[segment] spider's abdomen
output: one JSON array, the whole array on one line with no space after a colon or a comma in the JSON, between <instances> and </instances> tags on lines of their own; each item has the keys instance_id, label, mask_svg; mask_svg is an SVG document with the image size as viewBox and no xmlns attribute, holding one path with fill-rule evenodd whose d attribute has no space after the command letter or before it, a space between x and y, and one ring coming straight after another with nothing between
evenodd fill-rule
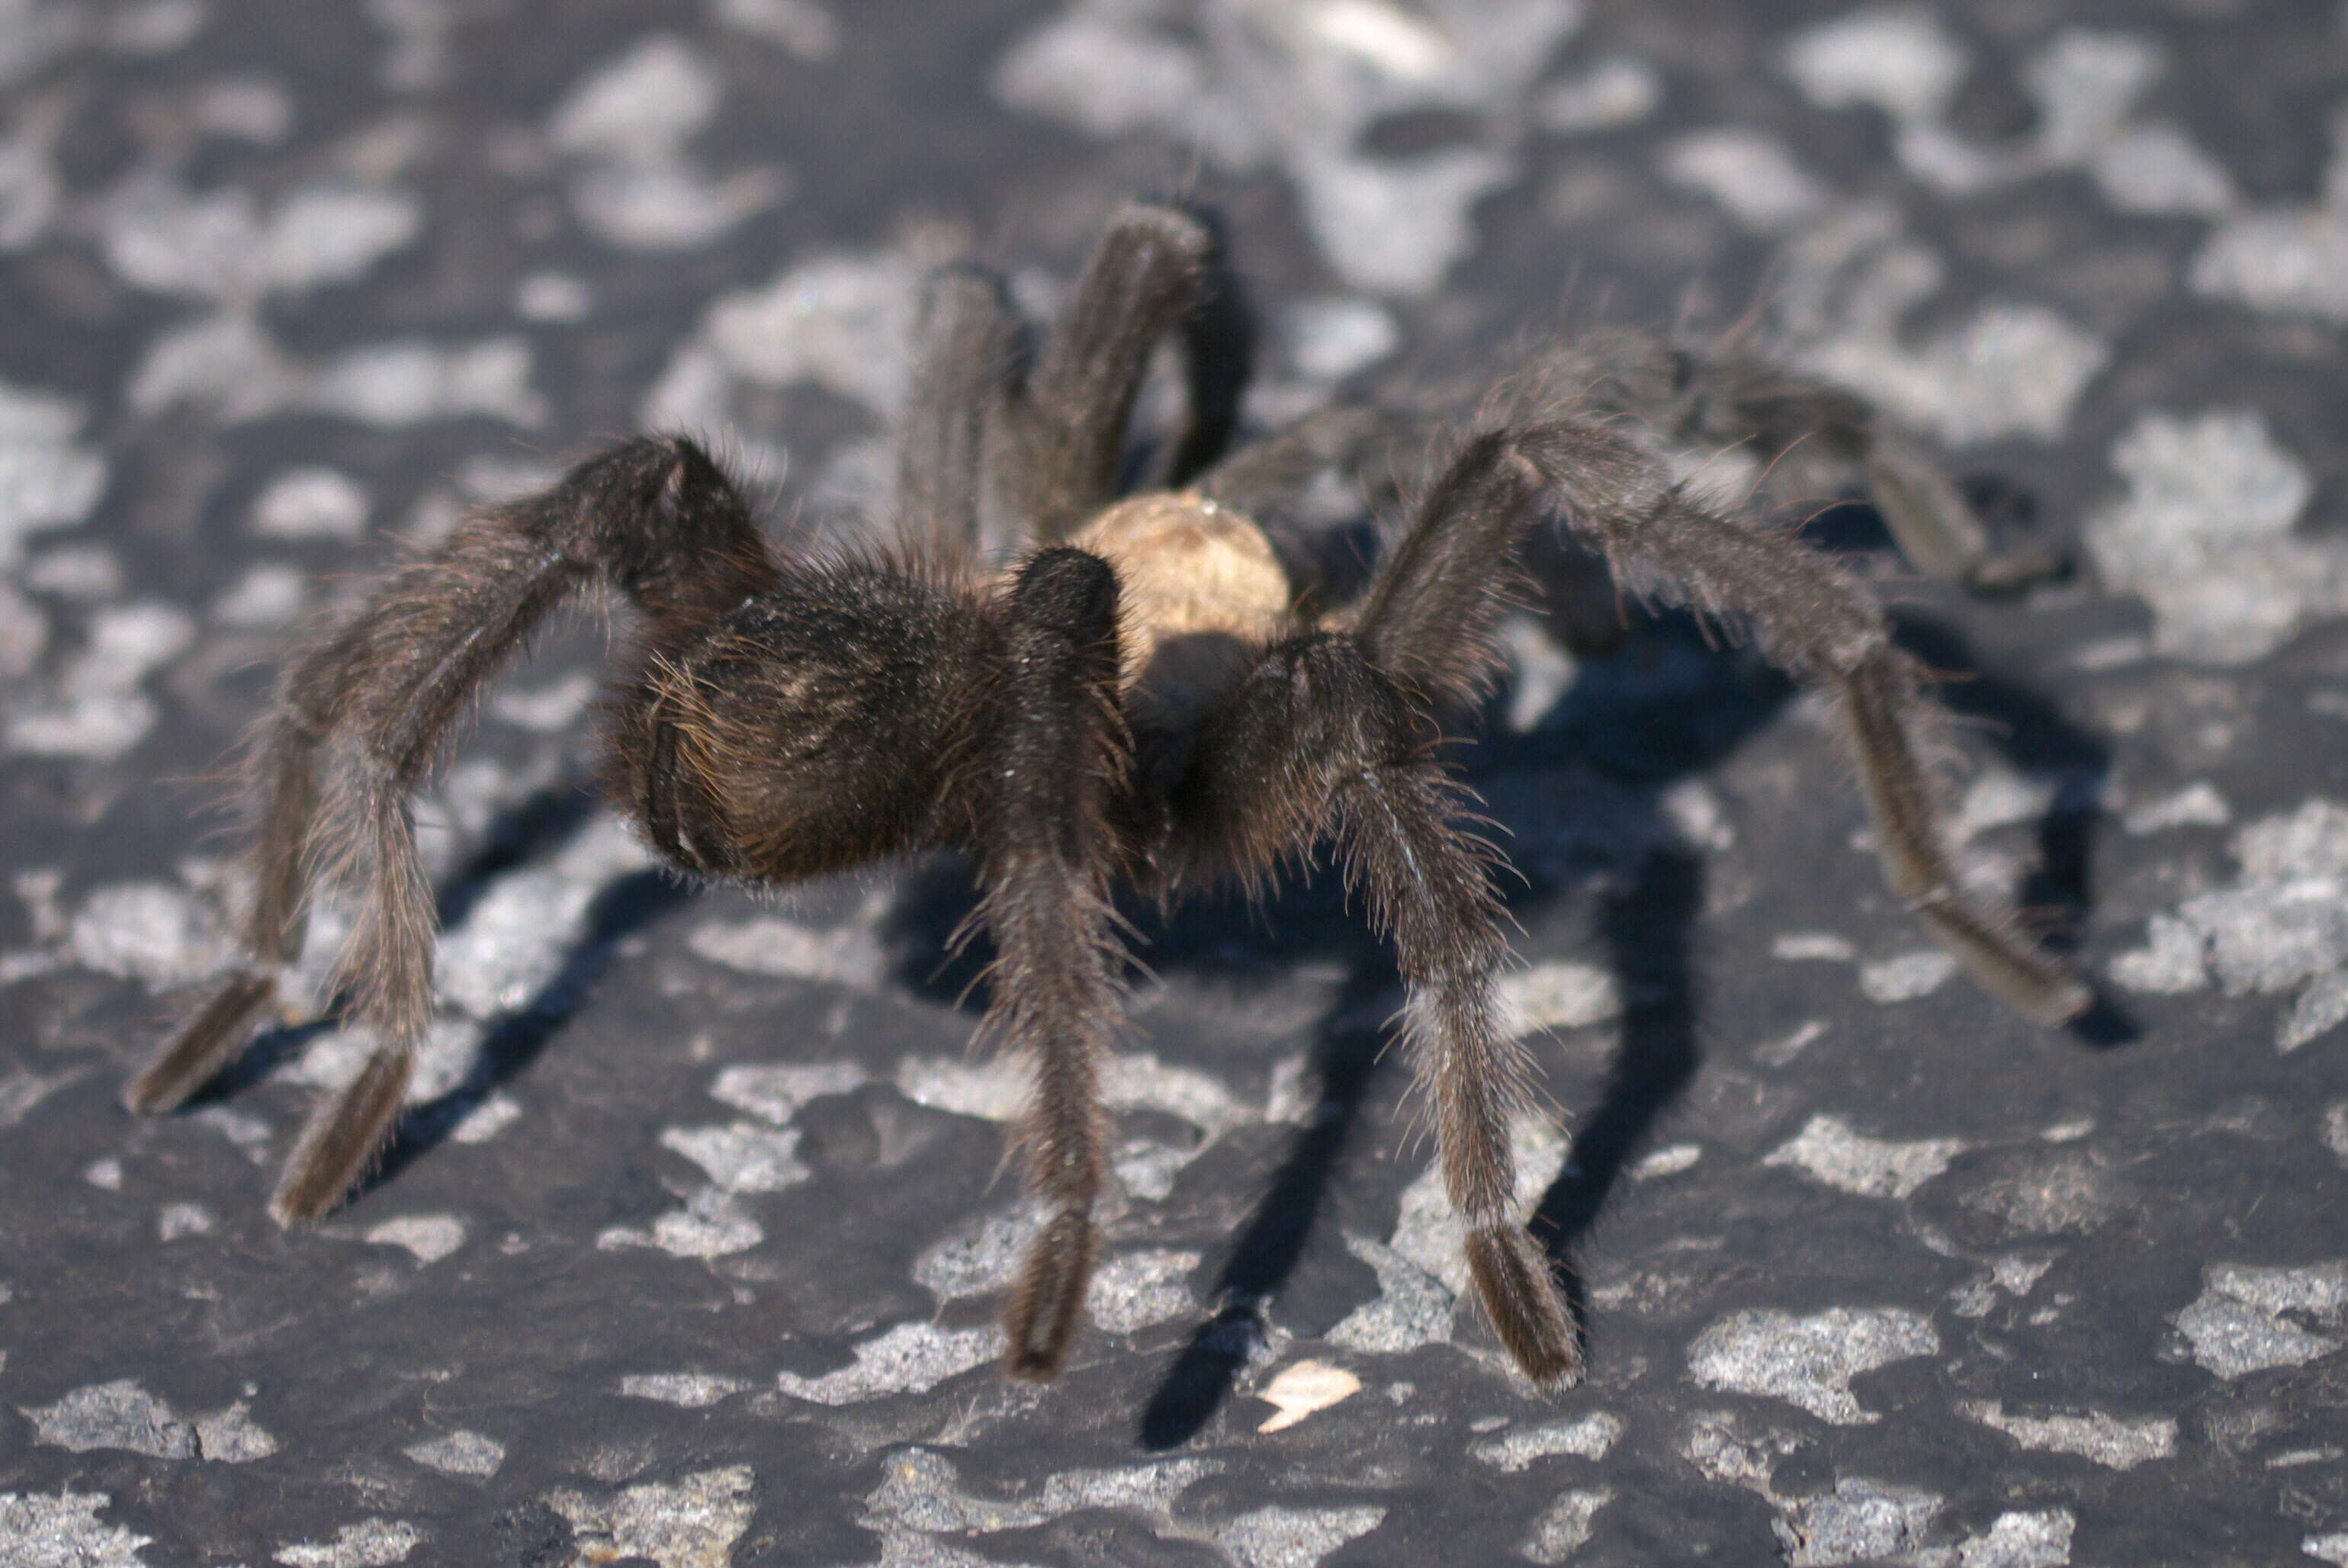
<instances>
[{"instance_id":1,"label":"spider's abdomen","mask_svg":"<svg viewBox=\"0 0 2348 1568\"><path fill-rule=\"evenodd\" d=\"M652 648L615 713L615 789L658 849L689 871L781 882L825 874L932 841L942 835L941 803L954 796L948 775L976 703L989 629L968 603L877 565L788 571L775 589L737 607L685 646Z\"/></svg>"},{"instance_id":2,"label":"spider's abdomen","mask_svg":"<svg viewBox=\"0 0 2348 1568\"><path fill-rule=\"evenodd\" d=\"M1229 688L1264 645L1277 639L1288 623L1292 597L1291 583L1260 528L1245 515L1192 492L1158 491L1132 497L1103 511L1070 539L1070 544L1105 558L1117 569L1120 588L1119 640L1126 699L1138 722L1171 728L1194 716Z\"/></svg>"}]
</instances>

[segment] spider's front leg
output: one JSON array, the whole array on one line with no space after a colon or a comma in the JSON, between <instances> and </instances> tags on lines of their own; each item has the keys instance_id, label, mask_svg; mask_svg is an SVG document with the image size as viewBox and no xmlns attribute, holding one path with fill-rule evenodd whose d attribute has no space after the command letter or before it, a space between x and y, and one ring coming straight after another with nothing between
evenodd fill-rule
<instances>
[{"instance_id":1,"label":"spider's front leg","mask_svg":"<svg viewBox=\"0 0 2348 1568\"><path fill-rule=\"evenodd\" d=\"M1577 1380L1583 1361L1565 1301L1544 1251L1516 1217L1511 1116L1529 1099L1529 1062L1497 1018L1495 975L1507 952L1498 901L1487 872L1492 851L1465 828L1464 791L1435 758L1429 699L1471 689L1490 664L1489 632L1506 601L1508 552L1527 499L1514 474L1455 466L1378 577L1353 631L1312 633L1272 648L1203 725L1189 768L1174 792L1179 840L1195 858L1183 874L1210 876L1220 863L1256 875L1333 830L1349 883L1365 894L1379 927L1392 936L1409 994L1405 1021L1417 1076L1434 1117L1447 1193L1468 1224L1467 1259L1478 1297L1513 1359L1537 1383Z\"/></svg>"},{"instance_id":2,"label":"spider's front leg","mask_svg":"<svg viewBox=\"0 0 2348 1568\"><path fill-rule=\"evenodd\" d=\"M994 699L980 717L990 730L977 747L978 786L972 830L984 894L976 913L996 943L987 1031L1028 1057L1035 1082L1018 1134L1030 1191L1046 1211L1005 1315L1007 1372L1019 1379L1047 1379L1060 1369L1077 1326L1098 1244L1090 1212L1107 1172L1099 1073L1119 1025L1122 962L1108 882L1122 854L1109 816L1129 766L1118 708L1117 580L1098 556L1061 547L1040 552L1021 573L1003 603L1004 661Z\"/></svg>"},{"instance_id":3,"label":"spider's front leg","mask_svg":"<svg viewBox=\"0 0 2348 1568\"><path fill-rule=\"evenodd\" d=\"M247 960L135 1078L125 1098L135 1110L172 1109L233 1060L276 995L276 974L300 954L312 880L322 872L343 882L356 897L356 922L336 968L355 1020L374 1029L378 1042L356 1079L316 1108L289 1161L271 1207L282 1222L314 1219L337 1205L381 1151L397 1113L432 1007L435 909L408 804L469 703L557 604L602 575L654 618L695 618L767 585L774 569L741 501L716 466L691 442L644 438L580 464L550 490L470 518L429 553L386 576L355 614L295 658L280 686L277 710L256 756L252 783L258 829L248 859L257 892L241 942Z\"/></svg>"}]
</instances>

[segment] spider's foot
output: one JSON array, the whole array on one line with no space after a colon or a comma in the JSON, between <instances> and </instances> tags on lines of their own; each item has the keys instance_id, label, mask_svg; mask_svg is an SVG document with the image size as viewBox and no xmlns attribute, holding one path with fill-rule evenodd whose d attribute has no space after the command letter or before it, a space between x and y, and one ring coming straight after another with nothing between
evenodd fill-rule
<instances>
[{"instance_id":1,"label":"spider's foot","mask_svg":"<svg viewBox=\"0 0 2348 1568\"><path fill-rule=\"evenodd\" d=\"M2035 1024L2051 1028L2065 1025L2087 1011L2096 1000L2092 989L2050 955L2035 948L2005 923L1982 913L1952 898L1919 905L1918 916L1946 948L1956 954L1978 984Z\"/></svg>"},{"instance_id":2,"label":"spider's foot","mask_svg":"<svg viewBox=\"0 0 2348 1568\"><path fill-rule=\"evenodd\" d=\"M180 1031L165 1043L124 1091L124 1104L134 1111L151 1114L173 1110L225 1068L245 1045L261 1017L277 998L275 978L266 974L241 968L227 979Z\"/></svg>"},{"instance_id":3,"label":"spider's foot","mask_svg":"<svg viewBox=\"0 0 2348 1568\"><path fill-rule=\"evenodd\" d=\"M339 1206L378 1159L389 1138L413 1070L414 1054L406 1048L384 1047L373 1052L357 1078L314 1113L271 1201L271 1214L285 1227L317 1219Z\"/></svg>"},{"instance_id":4,"label":"spider's foot","mask_svg":"<svg viewBox=\"0 0 2348 1568\"><path fill-rule=\"evenodd\" d=\"M1545 1253L1524 1228L1512 1222L1480 1226L1470 1233L1466 1244L1466 1257L1478 1295L1507 1350L1519 1367L1535 1384L1568 1388L1580 1381L1583 1371L1582 1355L1565 1301Z\"/></svg>"},{"instance_id":5,"label":"spider's foot","mask_svg":"<svg viewBox=\"0 0 2348 1568\"><path fill-rule=\"evenodd\" d=\"M1096 1251L1097 1234L1087 1216L1081 1212L1063 1212L1053 1217L1031 1244L1021 1280L1004 1319L1008 1341L1004 1362L1005 1374L1021 1381L1042 1381L1055 1377L1061 1368L1079 1321Z\"/></svg>"}]
</instances>

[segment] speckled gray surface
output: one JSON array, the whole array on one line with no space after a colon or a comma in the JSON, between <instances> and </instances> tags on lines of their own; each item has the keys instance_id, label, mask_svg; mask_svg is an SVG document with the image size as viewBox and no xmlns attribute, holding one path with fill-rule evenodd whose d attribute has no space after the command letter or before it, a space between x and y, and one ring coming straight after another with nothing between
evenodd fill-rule
<instances>
[{"instance_id":1,"label":"speckled gray surface","mask_svg":"<svg viewBox=\"0 0 2348 1568\"><path fill-rule=\"evenodd\" d=\"M0 14L0 1563L16 1565L810 1564L1931 1563L1966 1568L2348 1562L2348 9L2328 0L710 0L705 4L5 0ZM114 1099L181 988L220 960L232 887L209 773L257 711L292 624L461 512L647 420L716 429L785 517L852 531L902 386L909 288L932 261L974 250L1045 310L1118 198L1188 184L1222 210L1267 332L1259 426L1367 367L1476 366L1560 319L1756 321L1795 358L1851 381L1942 444L1994 515L2072 553L2071 579L1998 604L1904 581L1861 508L1830 511L1813 531L1878 573L1964 725L1949 794L1970 873L2046 909L2112 1006L2078 1036L2037 1034L1966 986L1880 890L1817 704L1667 620L1578 668L1529 637L1470 769L1527 879L1512 999L1570 1130L1529 1128L1537 1202L1575 1266L1591 1359L1582 1388L1536 1397L1461 1308L1452 1233L1380 1039L1393 978L1323 878L1258 917L1213 903L1155 926L1117 1101L1121 1187L1089 1336L1059 1384L1015 1388L992 1369L993 1313L1021 1219L999 1152L1016 1084L964 1048L973 1020L941 944L968 896L952 867L918 867L767 905L671 887L619 827L576 803L598 633L561 637L500 687L427 812L447 882L442 1022L417 1109L382 1180L318 1230L280 1233L263 1199L308 1096L354 1067L349 1041L291 1032L188 1115L134 1122Z\"/></svg>"}]
</instances>

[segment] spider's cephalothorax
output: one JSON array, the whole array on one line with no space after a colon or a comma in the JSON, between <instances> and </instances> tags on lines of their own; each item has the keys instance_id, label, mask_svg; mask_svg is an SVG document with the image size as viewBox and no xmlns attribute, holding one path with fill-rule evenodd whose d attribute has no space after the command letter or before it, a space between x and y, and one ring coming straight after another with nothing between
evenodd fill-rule
<instances>
[{"instance_id":1,"label":"spider's cephalothorax","mask_svg":"<svg viewBox=\"0 0 2348 1568\"><path fill-rule=\"evenodd\" d=\"M273 1200L282 1221L310 1220L340 1203L387 1140L433 1004L434 904L412 831L409 800L469 699L559 603L600 585L633 609L630 649L607 708L605 792L674 865L711 876L783 883L942 843L973 857L996 956L987 1026L1035 1074L1019 1140L1044 1219L1007 1314L1009 1370L1027 1378L1054 1374L1072 1342L1097 1245L1091 1212L1107 1171L1099 1076L1118 1028L1124 958L1110 890L1119 875L1163 889L1262 873L1326 838L1394 944L1410 995L1405 1020L1478 1295L1517 1363L1543 1382L1575 1377L1581 1357L1549 1257L1514 1214L1509 1118L1527 1096L1527 1061L1495 1019L1494 972L1507 954L1485 846L1467 830L1464 793L1434 755L1437 717L1478 690L1529 530L1559 516L1638 583L1754 633L1774 660L1834 692L1876 820L1889 882L1983 984L2036 1021L2059 1022L2085 1006L2085 989L1955 886L1915 752L1921 680L1866 592L1807 548L1715 515L1685 496L1643 448L1606 425L1548 416L1473 431L1432 480L1412 520L1354 602L1324 614L1234 501L1298 467L1335 424L1321 419L1225 459L1246 356L1208 227L1181 209L1137 204L1111 224L1054 336L1030 365L1003 291L984 274L956 269L932 283L901 467L901 548L860 557L778 558L724 473L690 440L644 438L582 463L545 492L479 514L376 590L290 665L252 764L254 903L242 938L248 959L131 1085L138 1109L171 1108L223 1068L275 1000L277 970L298 956L313 873L335 876L358 900L341 972L351 1015L379 1036L363 1072L313 1115ZM1807 396L1900 519L1924 529L1961 502L1841 394L1776 376L1714 387L1704 415L1771 446L1800 438L1787 412ZM1164 488L1118 499L1128 417L1153 348L1172 333L1187 350L1190 418ZM1020 540L1010 566L987 564L982 541Z\"/></svg>"}]
</instances>

